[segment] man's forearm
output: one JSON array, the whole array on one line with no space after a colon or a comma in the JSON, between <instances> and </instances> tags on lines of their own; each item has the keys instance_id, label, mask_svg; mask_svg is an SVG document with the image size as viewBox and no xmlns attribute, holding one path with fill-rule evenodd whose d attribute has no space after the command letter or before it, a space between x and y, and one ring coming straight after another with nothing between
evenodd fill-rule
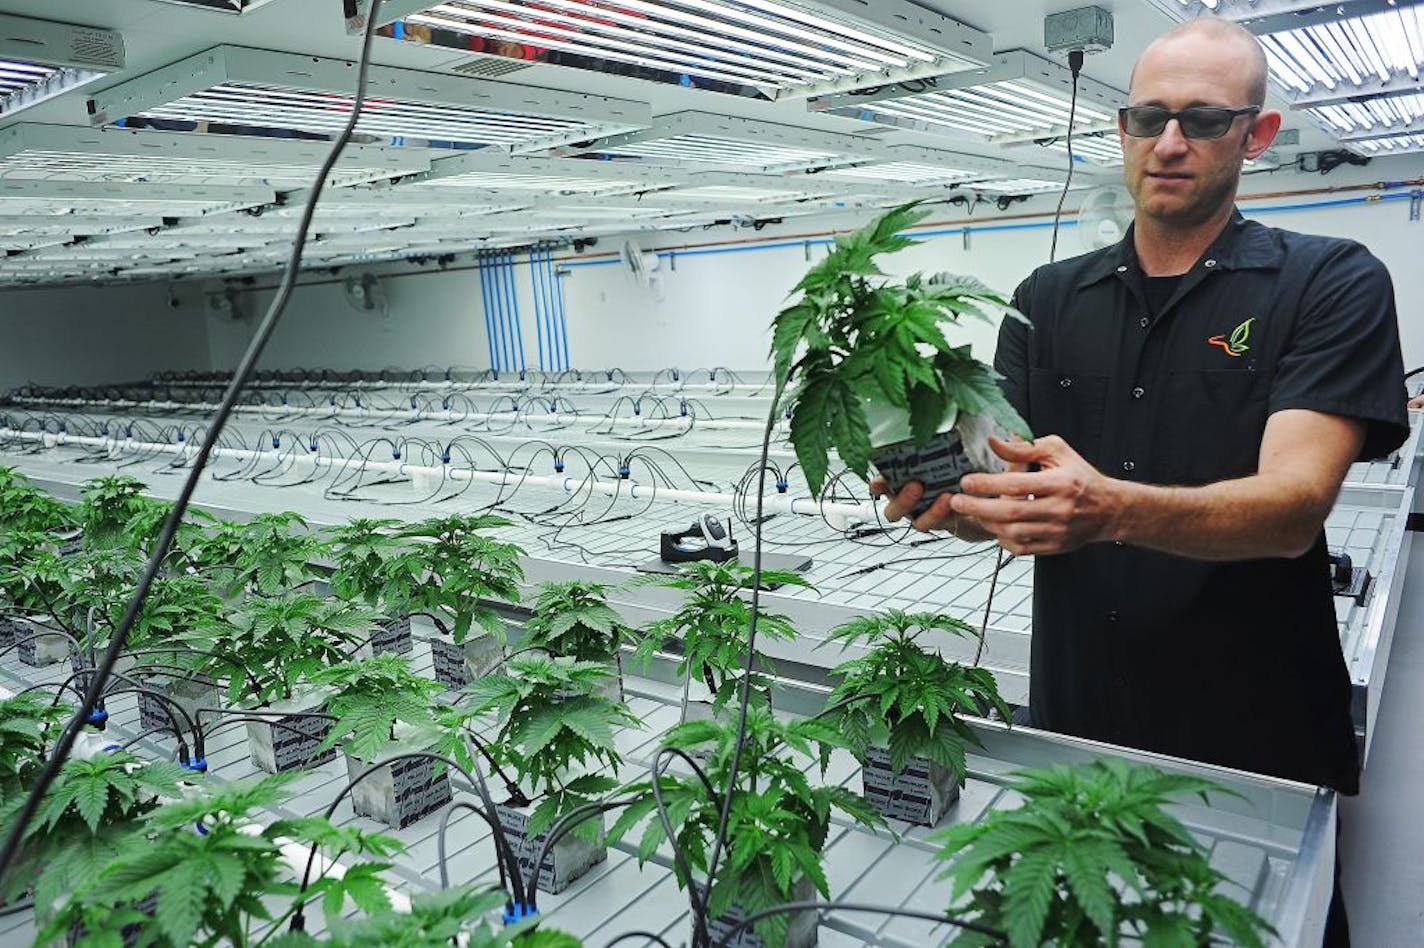
<instances>
[{"instance_id":1,"label":"man's forearm","mask_svg":"<svg viewBox=\"0 0 1424 948\"><path fill-rule=\"evenodd\" d=\"M1112 480L1117 513L1108 525L1106 538L1186 557L1207 560L1229 560L1300 556L1314 543L1334 499L1306 482L1257 475L1195 487L1159 486Z\"/></svg>"}]
</instances>

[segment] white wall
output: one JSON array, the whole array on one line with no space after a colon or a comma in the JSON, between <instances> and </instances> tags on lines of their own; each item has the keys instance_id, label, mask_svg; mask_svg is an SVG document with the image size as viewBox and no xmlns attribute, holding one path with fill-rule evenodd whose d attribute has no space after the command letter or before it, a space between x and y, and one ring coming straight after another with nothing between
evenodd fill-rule
<instances>
[{"instance_id":1,"label":"white wall","mask_svg":"<svg viewBox=\"0 0 1424 948\"><path fill-rule=\"evenodd\" d=\"M199 303L188 298L176 310L167 306L167 288L160 283L129 286L0 290L0 392L31 382L63 386L140 380L159 370L208 369L206 323Z\"/></svg>"},{"instance_id":2,"label":"white wall","mask_svg":"<svg viewBox=\"0 0 1424 948\"><path fill-rule=\"evenodd\" d=\"M489 367L477 275L471 269L384 277L381 284L389 304L388 314L356 310L345 300L344 277L359 272L353 269L333 277L297 287L258 368L412 369L428 365ZM216 368L235 368L275 291L261 286L241 297L247 316L242 321L210 320L208 335L211 364Z\"/></svg>"},{"instance_id":3,"label":"white wall","mask_svg":"<svg viewBox=\"0 0 1424 948\"><path fill-rule=\"evenodd\" d=\"M661 248L662 300L634 282L619 264L589 265L620 246L620 238L603 237L595 248L559 262L569 265L564 284L571 363L577 368L649 371L675 366L688 370L718 366L757 372L766 366L769 322L809 263L826 253L824 245L806 247L802 235L852 227L869 217L863 214L827 219L794 219L767 228L755 242L697 249L697 242L745 240L751 231L644 234L637 238L646 249ZM428 365L490 366L477 272L467 269L395 277L385 281L392 311L389 321L354 311L345 303L339 279L299 290L263 364L271 367L412 368ZM1297 195L1242 202L1243 211L1272 226L1353 238L1369 246L1388 266L1395 281L1406 364L1424 365L1424 224L1408 221L1408 199L1312 209L1302 205L1365 198L1367 191ZM884 261L888 270L901 275L918 270L969 272L1007 295L1032 268L1048 259L1051 233L1048 223L1056 196L1043 196L1002 213L981 207L969 221L960 207L938 207L930 221L950 221L953 231ZM1340 187L1349 184L1420 178L1424 159L1397 158L1361 168L1345 166L1327 177L1286 172L1247 177L1242 195ZM536 368L538 360L529 269L521 263L515 270L526 364ZM214 366L232 366L251 327L211 325L211 356ZM992 354L994 326L966 325L963 336L982 358ZM1070 217L1059 236L1059 259L1084 252ZM1264 210L1279 204L1299 207L1282 213ZM1041 215L1029 219L1005 220L1024 213ZM251 294L264 306L270 293ZM1081 193L1069 197L1070 208L1081 202Z\"/></svg>"}]
</instances>

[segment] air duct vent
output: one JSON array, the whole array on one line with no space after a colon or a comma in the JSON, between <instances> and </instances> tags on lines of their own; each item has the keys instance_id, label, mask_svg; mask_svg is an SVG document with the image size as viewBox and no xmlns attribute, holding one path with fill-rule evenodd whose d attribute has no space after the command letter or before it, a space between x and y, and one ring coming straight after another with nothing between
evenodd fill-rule
<instances>
[{"instance_id":1,"label":"air duct vent","mask_svg":"<svg viewBox=\"0 0 1424 948\"><path fill-rule=\"evenodd\" d=\"M457 74L470 77L490 79L502 77L529 68L532 64L516 60L491 57L477 57L475 58L463 58L444 67Z\"/></svg>"}]
</instances>

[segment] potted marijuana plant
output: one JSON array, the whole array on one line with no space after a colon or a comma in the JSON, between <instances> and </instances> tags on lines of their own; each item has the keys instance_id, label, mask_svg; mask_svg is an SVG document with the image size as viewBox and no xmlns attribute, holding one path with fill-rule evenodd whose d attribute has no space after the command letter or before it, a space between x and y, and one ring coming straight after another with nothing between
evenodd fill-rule
<instances>
[{"instance_id":1,"label":"potted marijuana plant","mask_svg":"<svg viewBox=\"0 0 1424 948\"><path fill-rule=\"evenodd\" d=\"M426 581L426 562L410 541L400 533L401 524L398 520L358 518L328 530L330 550L335 564L330 581L335 592L343 598L364 602L385 617L371 640L372 652L377 655L386 652L410 653L413 647L409 604L416 588Z\"/></svg>"},{"instance_id":2,"label":"potted marijuana plant","mask_svg":"<svg viewBox=\"0 0 1424 948\"><path fill-rule=\"evenodd\" d=\"M731 561L722 563L698 562L683 564L680 573L648 578L646 582L687 592L677 613L648 625L637 647L634 659L645 666L656 651L671 641L681 654L676 672L684 677L683 720L702 719L718 714L737 696L750 639L752 609L744 594L752 587L753 569ZM762 610L757 617L758 639L791 639L796 633L788 619ZM794 572L762 570L762 585L784 585L813 588L804 578ZM754 672L753 687L758 700L771 701L764 677ZM759 652L757 662L766 665Z\"/></svg>"},{"instance_id":3,"label":"potted marijuana plant","mask_svg":"<svg viewBox=\"0 0 1424 948\"><path fill-rule=\"evenodd\" d=\"M696 886L698 902L705 901L712 944L723 944L731 929L752 913L781 904L830 896L822 859L829 834L833 807L868 828L884 824L882 818L860 797L843 787L814 785L805 773L806 757L820 758L823 771L833 749L847 747L844 737L827 722L814 719L779 722L766 707L753 706L748 709L743 746L733 786L724 857L708 894L706 878L713 840L717 837L725 788L731 783L733 757L737 752L739 729L735 722L693 721L673 727L664 737L665 746L690 753L712 747L705 761L706 781L665 771L658 776L660 795L687 865L675 865L679 887ZM623 787L619 795L635 798L610 829L609 838L617 841L646 819L638 853L643 862L667 839L663 821L653 814L656 806L650 780ZM816 943L816 912L771 915L754 923L751 943L769 948L803 948Z\"/></svg>"},{"instance_id":4,"label":"potted marijuana plant","mask_svg":"<svg viewBox=\"0 0 1424 948\"><path fill-rule=\"evenodd\" d=\"M231 564L237 586L265 596L272 596L316 582L322 575L316 563L328 555L327 545L318 534L308 530L307 521L299 514L287 511L260 514L238 527L239 549Z\"/></svg>"},{"instance_id":5,"label":"potted marijuana plant","mask_svg":"<svg viewBox=\"0 0 1424 948\"><path fill-rule=\"evenodd\" d=\"M1268 923L1224 893L1228 880L1211 866L1205 849L1166 808L1174 796L1194 794L1209 803L1209 793L1228 792L1210 781L1105 757L1077 767L1062 766L1021 772L1008 786L1026 798L1021 808L992 811L978 822L950 827L935 836L943 845L938 858L951 862L940 877L954 880L949 914L1006 933L1011 946L1141 943L1203 945L1225 936L1235 945L1260 948L1273 931ZM1001 943L970 931L961 931L953 944L973 945Z\"/></svg>"},{"instance_id":6,"label":"potted marijuana plant","mask_svg":"<svg viewBox=\"0 0 1424 948\"><path fill-rule=\"evenodd\" d=\"M288 775L277 775L254 783L209 785L191 797L169 801L147 813L113 859L90 870L92 878L76 886L73 894L38 935L42 945L78 929L94 944L121 944L126 933L145 946L223 945L244 948L268 943L270 933L283 927L302 902L293 899L292 867L283 847L288 841L318 846L356 856L387 856L401 849L397 840L347 827L336 827L323 818L273 819L265 812L286 802ZM320 899L329 921L343 916L347 899L369 911L390 910L378 873L388 862L349 864L343 877L323 876L307 887L305 896ZM274 917L273 906L290 906Z\"/></svg>"},{"instance_id":7,"label":"potted marijuana plant","mask_svg":"<svg viewBox=\"0 0 1424 948\"><path fill-rule=\"evenodd\" d=\"M83 532L83 543L93 549L120 545L125 540L125 527L132 518L143 512L150 502L144 495L148 485L130 476L106 476L86 481L81 488L81 502L78 507L77 517Z\"/></svg>"},{"instance_id":8,"label":"potted marijuana plant","mask_svg":"<svg viewBox=\"0 0 1424 948\"><path fill-rule=\"evenodd\" d=\"M859 231L837 237L834 249L802 278L795 288L801 298L775 316L772 347L777 388L791 414L790 436L812 494L819 496L825 484L832 446L850 471L866 479L871 463L895 488L912 479L922 481L926 491L918 514L938 493L956 489L961 475L976 470L995 470L1002 467L986 441L996 427L1028 439L1031 430L1004 397L993 369L973 358L969 345L953 346L944 331L965 317L1025 319L1002 297L971 277L909 277L903 283L886 278L875 259L917 243L900 232L928 214L911 203L892 210Z\"/></svg>"},{"instance_id":9,"label":"potted marijuana plant","mask_svg":"<svg viewBox=\"0 0 1424 948\"><path fill-rule=\"evenodd\" d=\"M262 718L246 722L252 762L268 773L315 766L335 758L333 747L318 750L331 726L322 713L325 697L309 683L317 673L348 659L376 628L376 614L362 603L321 597L311 592L292 592L272 597L251 596L232 617L233 631L214 646L213 675L228 678L228 702Z\"/></svg>"},{"instance_id":10,"label":"potted marijuana plant","mask_svg":"<svg viewBox=\"0 0 1424 948\"><path fill-rule=\"evenodd\" d=\"M303 932L289 932L270 942L270 948L376 948L380 946L400 946L404 948L446 948L453 944L468 948L579 948L581 942L566 933L544 927L536 916L511 925L499 925L493 920L508 896L500 890L465 885L452 887L438 892L417 894L411 897L409 911L375 911L357 919L333 921L324 936L318 938Z\"/></svg>"},{"instance_id":11,"label":"potted marijuana plant","mask_svg":"<svg viewBox=\"0 0 1424 948\"><path fill-rule=\"evenodd\" d=\"M16 615L24 618L12 628L11 638L23 663L36 667L54 664L70 657L72 645L78 644L69 624L65 605L64 584L72 567L49 545L32 546L28 544L45 535L30 533L19 533L0 539L0 582Z\"/></svg>"},{"instance_id":12,"label":"potted marijuana plant","mask_svg":"<svg viewBox=\"0 0 1424 948\"><path fill-rule=\"evenodd\" d=\"M506 674L484 677L469 686L471 712L496 712L500 730L489 748L496 760L513 766L521 790L528 792L528 799L495 804L499 820L524 873L531 870L550 828L562 816L601 797L616 786L616 780L595 770L602 766L615 774L622 761L614 739L614 728L640 726L623 701L611 700L603 685L612 672L606 663L528 654L510 659ZM602 818L582 823L551 847L549 861L539 867L537 887L551 893L559 892L607 857Z\"/></svg>"},{"instance_id":13,"label":"potted marijuana plant","mask_svg":"<svg viewBox=\"0 0 1424 948\"><path fill-rule=\"evenodd\" d=\"M26 831L20 865L8 874L12 886L28 887L33 896L38 921L46 920L66 894L88 883L119 855L124 843L129 840L138 819L158 806L160 797L179 797L182 783L191 774L178 764L166 761L147 761L123 750L100 753L89 759L67 759ZM7 892L6 897L15 897L19 892Z\"/></svg>"},{"instance_id":14,"label":"potted marijuana plant","mask_svg":"<svg viewBox=\"0 0 1424 948\"><path fill-rule=\"evenodd\" d=\"M960 713L984 714L992 707L1006 721L1011 714L999 694L994 676L985 669L950 662L918 641L928 632L972 634L973 630L959 619L933 614L891 610L885 614L858 617L832 630L826 641L869 646L867 652L832 669L829 676L836 683L821 717L837 728L861 760L864 795L884 816L934 826L958 797L966 778L966 746L982 746L972 729L958 717Z\"/></svg>"},{"instance_id":15,"label":"potted marijuana plant","mask_svg":"<svg viewBox=\"0 0 1424 948\"><path fill-rule=\"evenodd\" d=\"M387 654L338 664L314 674L311 681L328 692L323 710L334 719L320 748L341 747L352 780L372 765L404 753L430 751L451 757L465 767L473 766L473 757L466 742L466 723L475 716L471 710L438 702L439 684L414 673L406 656ZM400 829L446 806L453 798L447 769L430 758L410 757L394 760L352 787L351 796L355 812Z\"/></svg>"},{"instance_id":16,"label":"potted marijuana plant","mask_svg":"<svg viewBox=\"0 0 1424 948\"><path fill-rule=\"evenodd\" d=\"M415 540L414 548L424 562L423 581L411 585L410 612L422 614L433 621L439 634L430 640L437 682L459 688L486 674L502 660L507 637L504 621L490 602L516 603L519 599L519 582L524 578L519 558L523 551L515 544L488 539L480 531L509 525L509 521L489 514L438 517L409 526L402 535Z\"/></svg>"},{"instance_id":17,"label":"potted marijuana plant","mask_svg":"<svg viewBox=\"0 0 1424 948\"><path fill-rule=\"evenodd\" d=\"M16 794L26 789L45 759L45 750L55 735L55 729L61 726L73 712L73 708L53 701L50 697L39 692L25 692L0 700L0 810L11 803Z\"/></svg>"},{"instance_id":18,"label":"potted marijuana plant","mask_svg":"<svg viewBox=\"0 0 1424 948\"><path fill-rule=\"evenodd\" d=\"M569 658L583 662L603 662L610 666L612 673L604 682L608 698L617 701L623 698L622 681L621 644L631 639L633 631L607 602L605 584L576 580L543 583L532 606L532 615L524 623L526 635L525 645L541 649L552 656Z\"/></svg>"},{"instance_id":19,"label":"potted marijuana plant","mask_svg":"<svg viewBox=\"0 0 1424 948\"><path fill-rule=\"evenodd\" d=\"M0 531L7 532L19 531L55 534L70 531L79 524L74 509L33 484L20 472L8 467L0 467Z\"/></svg>"}]
</instances>

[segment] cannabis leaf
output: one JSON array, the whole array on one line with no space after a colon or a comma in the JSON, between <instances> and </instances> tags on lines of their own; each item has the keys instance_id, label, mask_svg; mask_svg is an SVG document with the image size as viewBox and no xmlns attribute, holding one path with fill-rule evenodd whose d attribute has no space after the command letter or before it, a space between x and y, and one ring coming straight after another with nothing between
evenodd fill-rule
<instances>
[{"instance_id":1,"label":"cannabis leaf","mask_svg":"<svg viewBox=\"0 0 1424 948\"><path fill-rule=\"evenodd\" d=\"M632 630L607 603L606 594L609 587L604 584L576 581L542 583L538 596L532 606L532 616L524 622L529 644L544 649L554 656L568 657L583 661L610 661L617 655L621 641L632 634Z\"/></svg>"},{"instance_id":2,"label":"cannabis leaf","mask_svg":"<svg viewBox=\"0 0 1424 948\"><path fill-rule=\"evenodd\" d=\"M1208 803L1210 793L1230 792L1207 780L1105 758L1075 767L1062 766L1021 772L1009 786L1027 800L1018 810L994 810L977 823L954 826L936 835L943 847L938 856L951 862L940 877L953 880L950 913L1006 932L1013 948L1044 944L1117 943L1127 937L1151 945L1206 944L1219 934L1242 946L1263 946L1265 934L1275 934L1267 922L1223 893L1226 878L1212 868L1203 847L1166 808L1177 795L1195 794ZM954 944L988 944L981 935L961 932Z\"/></svg>"}]
</instances>

